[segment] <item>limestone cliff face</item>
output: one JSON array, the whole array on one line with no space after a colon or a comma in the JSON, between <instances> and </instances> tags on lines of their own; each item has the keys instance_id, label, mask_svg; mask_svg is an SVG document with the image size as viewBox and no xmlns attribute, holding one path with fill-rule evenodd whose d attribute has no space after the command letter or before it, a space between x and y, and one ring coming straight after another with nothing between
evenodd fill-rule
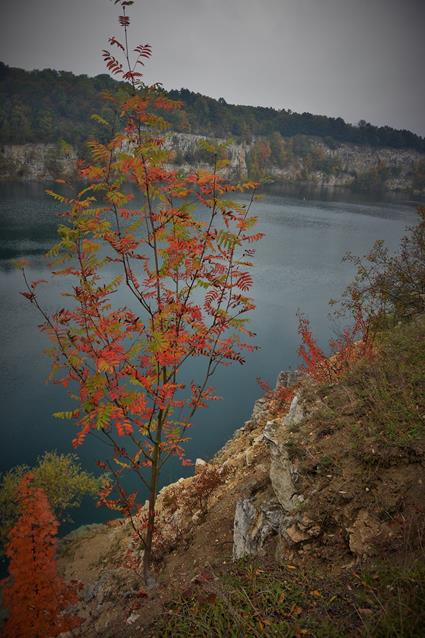
<instances>
[{"instance_id":1,"label":"limestone cliff face","mask_svg":"<svg viewBox=\"0 0 425 638\"><path fill-rule=\"evenodd\" d=\"M51 181L57 178L73 178L76 174L75 168L77 159L75 152L70 146L65 149L61 149L55 144L26 144L22 145L0 145L0 180L35 181Z\"/></svg>"},{"instance_id":2,"label":"limestone cliff face","mask_svg":"<svg viewBox=\"0 0 425 638\"><path fill-rule=\"evenodd\" d=\"M312 143L313 151L320 157L333 163L334 167L330 172L316 168L308 156L304 158L295 158L284 168L271 168L270 173L279 181L291 183L304 183L313 184L319 187L330 187L357 188L361 190L367 190L367 181L374 188L373 180L379 180L383 191L411 191L419 194L425 192L425 179L418 177L423 174L425 163L425 155L410 149L379 148L349 144L340 144L332 149L319 139L313 139Z\"/></svg>"},{"instance_id":3,"label":"limestone cliff face","mask_svg":"<svg viewBox=\"0 0 425 638\"><path fill-rule=\"evenodd\" d=\"M340 144L332 148L318 138L308 138L312 153L304 157L292 156L283 168L270 164L263 168L263 176L271 176L277 183L288 184L298 184L303 183L328 188L341 187L346 188L357 187L361 190L368 187L368 177L372 178L372 189L376 186L373 181L379 180L382 190L393 191L412 191L418 193L425 193L425 180L421 184L415 176L419 175L425 165L425 155L410 149L377 148L348 144ZM176 133L169 136L168 147L175 151L176 159L182 170L188 171L203 165L196 159L199 154L199 142L208 138L198 135ZM248 175L249 156L255 143L255 139L251 144L243 143L229 143L228 148L229 166L223 171L227 178L243 179L257 176ZM314 158L318 158L324 163L330 163L334 166L330 172L316 168ZM215 140L221 143L225 140Z\"/></svg>"},{"instance_id":4,"label":"limestone cliff face","mask_svg":"<svg viewBox=\"0 0 425 638\"><path fill-rule=\"evenodd\" d=\"M410 149L376 148L341 143L332 147L319 138L308 138L310 152L304 156L292 155L283 166L277 166L270 162L261 168L262 176L267 176L284 185L307 184L325 188L356 188L363 190L405 191L420 195L425 193L425 155ZM71 178L75 175L76 153L69 147L65 151L54 144L0 145L0 180L47 181L56 178ZM204 136L181 133L170 133L165 144L175 152L172 166L185 172L209 166L199 147L200 141L208 139ZM248 177L249 158L256 141L249 143L229 143L227 150L228 166L221 171L229 179L244 179ZM259 175L249 175L255 179ZM214 140L221 143L225 140ZM328 169L323 168L327 163Z\"/></svg>"},{"instance_id":5,"label":"limestone cliff face","mask_svg":"<svg viewBox=\"0 0 425 638\"><path fill-rule=\"evenodd\" d=\"M185 172L189 172L195 168L203 167L205 168L209 166L206 162L199 158L200 142L209 140L206 136L181 133L173 133L168 137L166 146L175 152L175 165ZM236 143L231 143L227 145L227 158L229 162L228 166L222 171L227 178L240 179L244 179L248 177L248 171L246 159L250 148L250 144ZM214 142L219 143L226 143L225 139L215 139Z\"/></svg>"}]
</instances>

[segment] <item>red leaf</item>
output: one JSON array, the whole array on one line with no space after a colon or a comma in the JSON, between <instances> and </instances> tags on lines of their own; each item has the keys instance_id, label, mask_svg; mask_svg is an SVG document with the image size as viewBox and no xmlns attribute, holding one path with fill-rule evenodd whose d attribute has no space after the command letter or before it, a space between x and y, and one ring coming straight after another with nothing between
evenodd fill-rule
<instances>
[{"instance_id":1,"label":"red leaf","mask_svg":"<svg viewBox=\"0 0 425 638\"><path fill-rule=\"evenodd\" d=\"M120 26L124 27L128 27L130 24L130 20L128 16L122 15L120 16L119 17L119 22Z\"/></svg>"},{"instance_id":2,"label":"red leaf","mask_svg":"<svg viewBox=\"0 0 425 638\"><path fill-rule=\"evenodd\" d=\"M114 37L116 36L111 36L108 41L112 45L114 45L121 49L123 51L125 51L125 49L123 45Z\"/></svg>"},{"instance_id":3,"label":"red leaf","mask_svg":"<svg viewBox=\"0 0 425 638\"><path fill-rule=\"evenodd\" d=\"M33 293L24 291L19 293L26 298L31 301L35 298L35 295Z\"/></svg>"}]
</instances>

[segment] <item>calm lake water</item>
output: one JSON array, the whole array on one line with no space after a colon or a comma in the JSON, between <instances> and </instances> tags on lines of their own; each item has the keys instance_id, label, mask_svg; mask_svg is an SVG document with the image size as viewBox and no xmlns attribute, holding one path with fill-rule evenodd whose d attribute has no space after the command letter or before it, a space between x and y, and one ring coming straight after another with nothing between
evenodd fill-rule
<instances>
[{"instance_id":1,"label":"calm lake water","mask_svg":"<svg viewBox=\"0 0 425 638\"><path fill-rule=\"evenodd\" d=\"M250 415L254 401L262 394L255 380L258 375L273 384L279 371L298 366L297 350L298 344L296 312L299 308L309 317L314 332L323 348L333 333L328 317L328 300L339 295L353 276L353 267L340 261L347 251L361 255L367 253L375 239L382 239L392 248L396 248L406 226L416 222L414 204L393 201L387 202L335 201L272 195L255 204L255 211L260 220L258 229L266 233L266 237L258 246L254 275L255 283L253 294L257 306L251 325L258 336L256 341L261 349L250 355L244 367L237 364L219 371L214 381L218 394L225 397L198 415L187 452L190 458L209 458ZM69 403L61 387L46 384L49 364L42 351L46 344L36 328L40 320L35 310L18 294L23 288L20 273L13 269L13 259L22 256L30 258L30 279L44 278L49 272L43 254L55 240L58 206L44 194L44 186L33 184L0 185L0 281L1 297L0 330L1 347L0 383L1 419L0 442L0 472L25 462L31 464L46 450L70 451L74 427L51 417L53 412L66 409ZM90 440L77 451L85 468L96 471L95 459L103 456L100 442ZM110 512L86 505L73 516L78 524L110 519ZM161 483L167 483L192 471L171 462L164 470ZM58 287L50 287L45 300L52 309L60 303Z\"/></svg>"}]
</instances>

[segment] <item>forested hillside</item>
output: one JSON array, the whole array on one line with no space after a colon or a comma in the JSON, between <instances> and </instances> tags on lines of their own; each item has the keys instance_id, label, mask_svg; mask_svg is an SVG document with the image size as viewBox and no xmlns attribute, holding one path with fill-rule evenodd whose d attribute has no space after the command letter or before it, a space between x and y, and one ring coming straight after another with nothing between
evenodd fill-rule
<instances>
[{"instance_id":1,"label":"forested hillside","mask_svg":"<svg viewBox=\"0 0 425 638\"><path fill-rule=\"evenodd\" d=\"M125 85L114 80L105 74L90 78L85 75L76 76L70 72L50 70L52 69L29 71L10 67L0 62L0 144L20 144L30 142L50 143L61 140L78 147L89 137L94 124L90 119L91 113L102 113L108 108L102 98L102 92L125 90ZM407 148L425 152L425 139L405 130L395 130L388 126L377 127L363 121L356 126L347 123L342 119L308 113L298 114L289 110L227 104L223 98L216 100L185 89L169 91L169 97L183 101L183 110L174 114L172 124L175 131L225 137L230 135L241 141L251 141L253 136L271 136L276 132L285 138L302 135L322 137L329 146L335 143L351 143L380 147Z\"/></svg>"}]
</instances>

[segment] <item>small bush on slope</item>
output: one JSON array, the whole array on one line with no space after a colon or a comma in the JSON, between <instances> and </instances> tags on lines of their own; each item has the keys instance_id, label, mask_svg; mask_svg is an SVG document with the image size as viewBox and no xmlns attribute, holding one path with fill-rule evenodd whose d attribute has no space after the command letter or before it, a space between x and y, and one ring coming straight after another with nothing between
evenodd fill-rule
<instances>
[{"instance_id":1,"label":"small bush on slope","mask_svg":"<svg viewBox=\"0 0 425 638\"><path fill-rule=\"evenodd\" d=\"M408 228L408 232L402 239L397 253L391 253L382 240L376 241L370 253L362 258L348 254L344 259L355 265L357 270L355 278L345 291L340 302L331 301L333 304L338 303L339 309L336 314L341 315L347 313L355 315L357 310L361 308L363 316L376 328L394 325L397 321L406 321L425 312L425 206L419 206L417 210L419 217L419 222L416 226Z\"/></svg>"},{"instance_id":2,"label":"small bush on slope","mask_svg":"<svg viewBox=\"0 0 425 638\"><path fill-rule=\"evenodd\" d=\"M87 472L83 471L78 461L78 457L73 454L59 454L54 451L44 453L32 469L25 465L18 466L7 472L1 477L0 488L0 548L7 540L8 534L18 518L18 486L24 475L30 471L34 477L33 482L34 486L43 488L47 496L50 505L55 515L59 520L63 520L67 509L79 507L84 496L95 496L103 484L103 477L98 478Z\"/></svg>"},{"instance_id":3,"label":"small bush on slope","mask_svg":"<svg viewBox=\"0 0 425 638\"><path fill-rule=\"evenodd\" d=\"M45 493L42 488L32 486L33 476L28 473L20 482L18 487L19 517L10 532L6 553L10 560L9 575L5 582L3 593L4 603L9 613L4 630L4 638L51 638L79 626L81 621L78 617L65 613L68 608L76 603L78 598L75 584L69 585L58 575L55 557L56 552L58 524L51 510Z\"/></svg>"}]
</instances>

